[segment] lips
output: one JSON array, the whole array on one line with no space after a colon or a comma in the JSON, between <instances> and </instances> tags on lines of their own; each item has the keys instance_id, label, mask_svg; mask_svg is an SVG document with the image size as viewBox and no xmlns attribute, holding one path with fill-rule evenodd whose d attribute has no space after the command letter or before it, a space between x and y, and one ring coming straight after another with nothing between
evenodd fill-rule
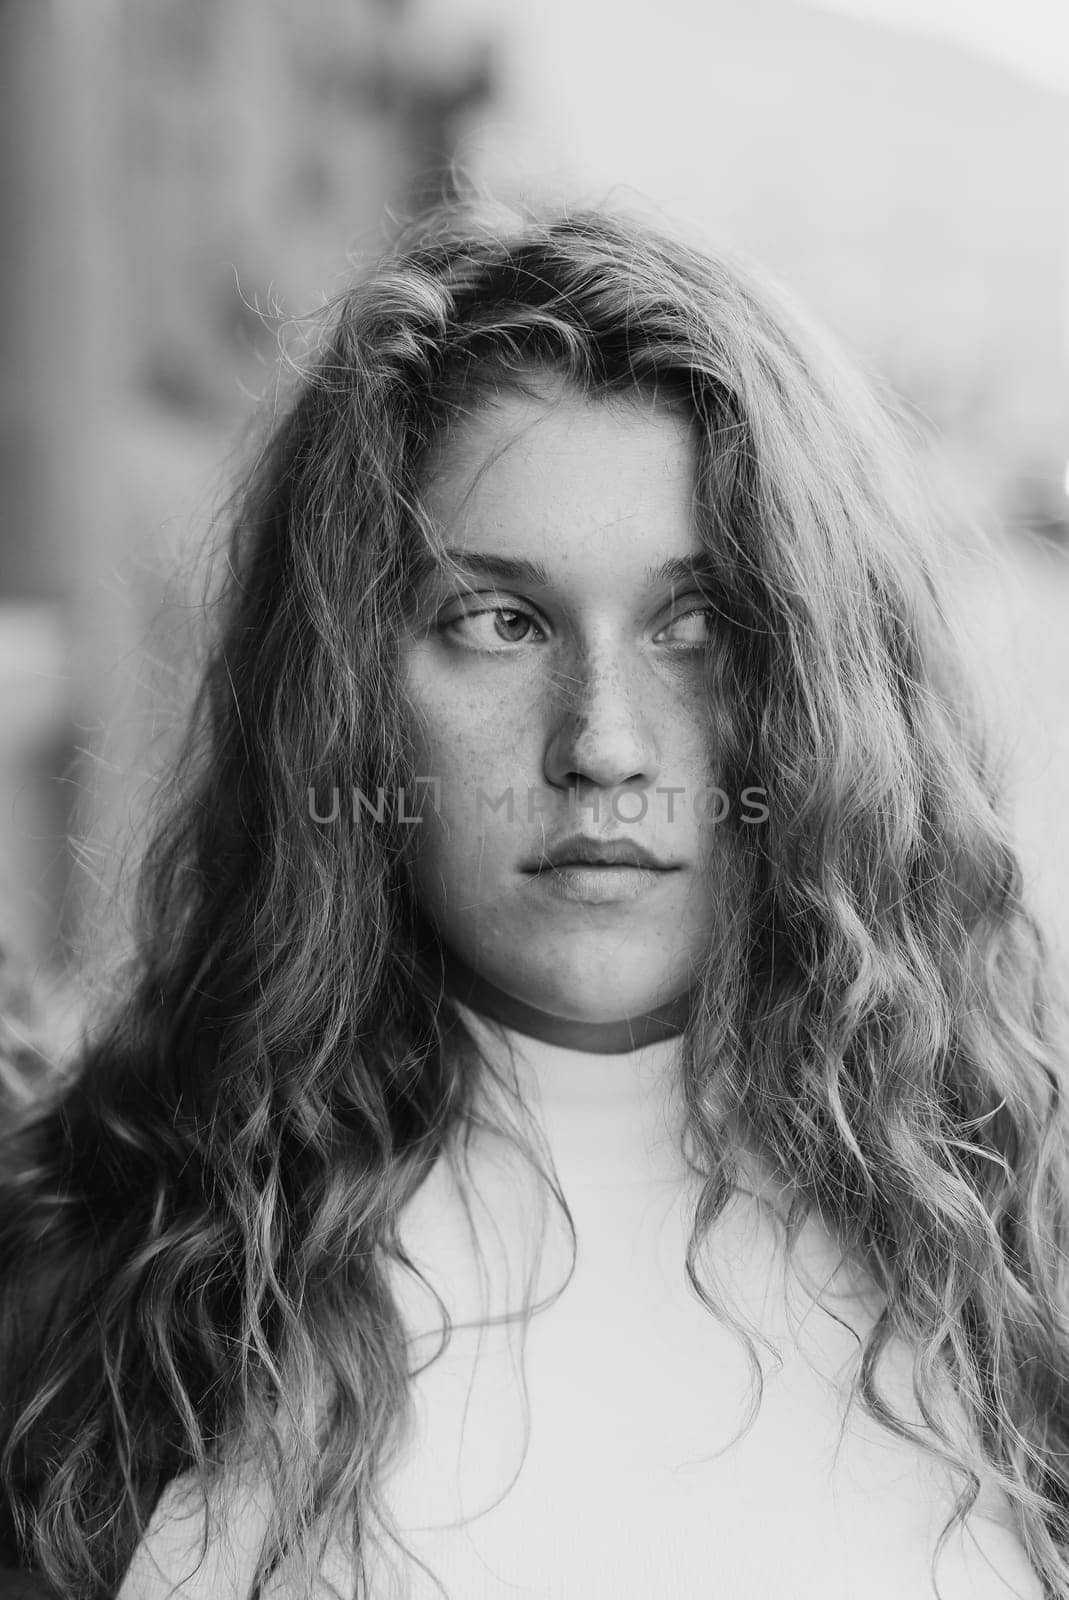
<instances>
[{"instance_id":1,"label":"lips","mask_svg":"<svg viewBox=\"0 0 1069 1600\"><path fill-rule=\"evenodd\" d=\"M527 864L523 870L534 873L571 866L636 867L649 870L666 871L674 870L674 864L661 859L633 840L606 840L588 836L574 835L545 847L541 855Z\"/></svg>"}]
</instances>

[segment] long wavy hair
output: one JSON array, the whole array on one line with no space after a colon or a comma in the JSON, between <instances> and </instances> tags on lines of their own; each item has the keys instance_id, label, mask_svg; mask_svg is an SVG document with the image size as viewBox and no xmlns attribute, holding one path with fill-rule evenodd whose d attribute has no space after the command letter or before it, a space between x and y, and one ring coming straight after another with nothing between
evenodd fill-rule
<instances>
[{"instance_id":1,"label":"long wavy hair","mask_svg":"<svg viewBox=\"0 0 1069 1600\"><path fill-rule=\"evenodd\" d=\"M457 201L423 218L330 309L237 499L222 581L208 611L214 638L179 759L163 793L139 875L136 939L120 994L83 1043L78 1070L7 1135L0 1192L4 1492L16 1547L68 1597L112 1595L164 1486L185 1473L206 1492L252 1461L273 1490L258 1580L296 1552L308 1595L330 1529L352 1544L361 1593L385 1473L411 1390L404 1325L390 1285L403 1206L470 1116L483 1061L452 1000L413 893L394 796L412 775L407 716L395 669L415 563L430 532L420 496L426 464L462 416L536 372L553 372L589 398L656 393L691 416L701 452L695 515L715 573L716 626L707 664L709 732L723 790L765 789L770 814L761 828L721 825L731 934L710 953L680 1050L688 1145L703 1174L686 1267L702 1294L699 1248L739 1180L737 1127L749 1126L792 1187L791 1219L819 1213L879 1283L885 1307L865 1340L854 1399L895 1433L913 1434L879 1391L880 1358L893 1336L907 1337L930 1446L960 1467L962 1490L946 1535L990 1479L1007 1494L1030 1560L1052 1596L1069 1595L1069 1143L1063 1089L1065 1017L1041 930L1029 909L983 714L947 628L946 538L887 405L791 304L750 269L597 210L533 215ZM307 795L386 795L381 815L319 826ZM949 1372L967 1416L963 1435L940 1406L939 1374Z\"/></svg>"}]
</instances>

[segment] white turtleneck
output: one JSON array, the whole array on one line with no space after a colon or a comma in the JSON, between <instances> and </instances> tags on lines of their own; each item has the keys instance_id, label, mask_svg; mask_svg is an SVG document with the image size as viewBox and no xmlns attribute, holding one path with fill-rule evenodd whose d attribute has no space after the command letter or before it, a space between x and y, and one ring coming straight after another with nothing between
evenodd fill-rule
<instances>
[{"instance_id":1,"label":"white turtleneck","mask_svg":"<svg viewBox=\"0 0 1069 1600\"><path fill-rule=\"evenodd\" d=\"M447 1306L455 1329L438 1357L440 1314L429 1292L404 1273L395 1284L412 1339L412 1424L385 1481L386 1500L409 1558L380 1569L371 1594L426 1600L443 1592L419 1566L422 1561L454 1600L936 1600L929 1564L961 1481L919 1447L898 1439L845 1400L857 1365L858 1341L821 1303L864 1335L879 1309L874 1295L840 1268L840 1252L818 1222L807 1224L788 1273L780 1231L766 1206L740 1191L715 1225L699 1269L705 1283L711 1266L733 1311L776 1348L781 1367L757 1345L765 1376L763 1399L749 1429L750 1371L741 1339L704 1307L685 1277L684 1256L696 1186L680 1154L675 1039L620 1055L589 1054L534 1039L463 1013L494 1059L504 1063L510 1043L521 1094L540 1128L576 1229L576 1268L557 1299L522 1325L487 1320L563 1285L571 1259L570 1241L555 1202L539 1215L546 1188L509 1146L486 1132L475 1136L470 1163L471 1238L460 1182L447 1160L440 1161L405 1211L401 1229L409 1253ZM998 1495L986 1491L963 1532L955 1530L937 1567L940 1600L1040 1600L1041 1590ZM169 1518L166 1497L121 1591L120 1600L156 1600L165 1595L246 1600L240 1577L263 1521L252 1500L227 1552L213 1551L198 1576L177 1589L159 1583L187 1573L192 1525ZM918 1423L908 1351L894 1345L880 1373L882 1391L900 1412ZM775 1186L752 1164L752 1188L774 1200ZM346 1563L340 1551L333 1577L345 1594Z\"/></svg>"},{"instance_id":2,"label":"white turtleneck","mask_svg":"<svg viewBox=\"0 0 1069 1600\"><path fill-rule=\"evenodd\" d=\"M701 1259L713 1266L734 1308L783 1357L781 1371L757 1346L767 1378L757 1418L745 1433L751 1378L742 1342L704 1307L685 1277L684 1257L697 1188L680 1154L681 1113L674 1093L678 1040L656 1043L624 1055L586 1054L508 1031L522 1088L543 1129L578 1238L575 1272L557 1301L531 1318L522 1355L530 1424L526 1443L518 1328L455 1332L445 1353L415 1381L416 1424L388 1487L405 1545L431 1568L453 1600L847 1600L930 1600L930 1559L959 1485L947 1469L852 1408L836 1459L857 1339L814 1302L819 1298L863 1334L875 1318L879 1301L840 1269L841 1253L819 1223L808 1223L787 1277L781 1232L751 1193L734 1195ZM937 1570L942 1600L993 1600L1039 1596L1040 1588L999 1500L989 1494L964 1535L955 1533ZM458 1321L478 1311L480 1288L444 1167L417 1196L406 1218L405 1239ZM487 1209L476 1216L490 1271L489 1309L503 1309L499 1285L536 1230L535 1184L517 1177L517 1163L487 1149L474 1172ZM571 1253L554 1209L537 1288L548 1293L564 1278ZM917 1423L908 1351L894 1347L882 1390ZM429 1303L412 1297L412 1326L436 1327ZM466 1012L491 1051L501 1055L500 1033ZM772 1200L776 1185L751 1161L751 1187ZM418 1571L409 1579L413 1600L439 1592ZM512 1306L522 1299L521 1273L512 1272Z\"/></svg>"}]
</instances>

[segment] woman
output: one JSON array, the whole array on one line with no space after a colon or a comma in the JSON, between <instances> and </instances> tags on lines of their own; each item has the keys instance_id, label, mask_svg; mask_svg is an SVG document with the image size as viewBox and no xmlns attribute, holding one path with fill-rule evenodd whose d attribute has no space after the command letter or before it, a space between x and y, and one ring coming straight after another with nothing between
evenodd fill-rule
<instances>
[{"instance_id":1,"label":"woman","mask_svg":"<svg viewBox=\"0 0 1069 1600\"><path fill-rule=\"evenodd\" d=\"M748 272L597 212L526 219L459 203L425 218L342 302L242 493L216 637L172 794L143 868L136 962L123 1000L85 1046L80 1075L9 1140L2 1211L5 1484L14 1552L65 1596L424 1595L1069 1595L1067 1148L1060 1033L1048 966L940 595L940 533L889 421L848 366Z\"/></svg>"}]
</instances>

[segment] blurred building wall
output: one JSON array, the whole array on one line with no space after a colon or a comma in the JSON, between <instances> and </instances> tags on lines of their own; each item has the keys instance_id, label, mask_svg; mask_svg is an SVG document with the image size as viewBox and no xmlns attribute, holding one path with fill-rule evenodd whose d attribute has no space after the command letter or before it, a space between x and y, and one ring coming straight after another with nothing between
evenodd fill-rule
<instances>
[{"instance_id":1,"label":"blurred building wall","mask_svg":"<svg viewBox=\"0 0 1069 1600\"><path fill-rule=\"evenodd\" d=\"M384 239L384 208L404 211L447 160L455 114L485 92L485 64L474 51L430 57L405 30L405 6L386 0L308 0L300 5L252 0L0 0L0 827L0 950L15 948L42 982L76 950L117 935L107 924L116 865L171 742L188 693L183 670L187 620L199 594L196 553L229 485L260 396L271 394L280 326L316 308L344 277L347 251L375 251Z\"/></svg>"}]
</instances>

